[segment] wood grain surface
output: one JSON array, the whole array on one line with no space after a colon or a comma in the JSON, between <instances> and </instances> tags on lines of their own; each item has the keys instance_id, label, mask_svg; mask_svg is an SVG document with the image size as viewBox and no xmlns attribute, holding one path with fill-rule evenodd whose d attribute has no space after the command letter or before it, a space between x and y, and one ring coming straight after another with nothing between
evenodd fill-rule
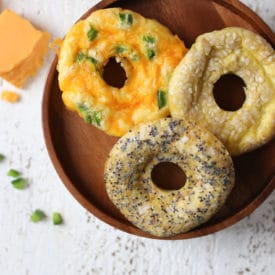
<instances>
[{"instance_id":1,"label":"wood grain surface","mask_svg":"<svg viewBox=\"0 0 275 275\"><path fill-rule=\"evenodd\" d=\"M49 154L60 177L75 198L86 208L97 217L115 227L127 232L137 235L152 238L154 237L136 228L123 217L107 197L103 177L104 164L110 150L117 139L109 136L92 126L87 124L75 114L67 110L64 106L61 99L61 93L58 86L56 66L57 60L56 58L51 67L46 84L43 101L43 124L44 134ZM124 0L119 1L105 0L98 4L81 17L85 18L95 9L117 6L130 9L140 13L144 16L156 19L168 27L176 34L190 47L198 35L211 31L221 29L227 26L239 26L257 32L269 41L274 47L275 43L274 34L260 18L245 6L237 1L177 0ZM274 174L275 170L275 141L274 139L266 145L254 151L233 159L236 171L236 184L224 207L207 223L191 231L168 239L184 239L196 237L215 232L233 224L250 213L274 190L275 184Z\"/></svg>"}]
</instances>

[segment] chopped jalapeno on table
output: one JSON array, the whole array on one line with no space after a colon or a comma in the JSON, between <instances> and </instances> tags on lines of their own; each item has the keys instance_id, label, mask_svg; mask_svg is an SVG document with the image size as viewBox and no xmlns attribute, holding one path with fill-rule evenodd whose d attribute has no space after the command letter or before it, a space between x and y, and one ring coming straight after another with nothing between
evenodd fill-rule
<instances>
[{"instance_id":1,"label":"chopped jalapeno on table","mask_svg":"<svg viewBox=\"0 0 275 275\"><path fill-rule=\"evenodd\" d=\"M20 176L21 174L22 173L14 169L10 169L7 174L8 176L13 177L15 178Z\"/></svg>"},{"instance_id":2,"label":"chopped jalapeno on table","mask_svg":"<svg viewBox=\"0 0 275 275\"><path fill-rule=\"evenodd\" d=\"M4 160L5 158L6 157L2 154L0 154L0 162Z\"/></svg>"},{"instance_id":3,"label":"chopped jalapeno on table","mask_svg":"<svg viewBox=\"0 0 275 275\"><path fill-rule=\"evenodd\" d=\"M46 217L45 213L41 210L40 209L36 209L32 214L30 219L31 219L32 222L36 223L46 218Z\"/></svg>"},{"instance_id":4,"label":"chopped jalapeno on table","mask_svg":"<svg viewBox=\"0 0 275 275\"><path fill-rule=\"evenodd\" d=\"M54 212L52 217L53 223L54 225L58 225L63 223L63 219L60 213L56 212Z\"/></svg>"},{"instance_id":5,"label":"chopped jalapeno on table","mask_svg":"<svg viewBox=\"0 0 275 275\"><path fill-rule=\"evenodd\" d=\"M12 184L14 188L19 189L24 189L26 186L26 180L23 178L18 178L14 180L10 183Z\"/></svg>"}]
</instances>

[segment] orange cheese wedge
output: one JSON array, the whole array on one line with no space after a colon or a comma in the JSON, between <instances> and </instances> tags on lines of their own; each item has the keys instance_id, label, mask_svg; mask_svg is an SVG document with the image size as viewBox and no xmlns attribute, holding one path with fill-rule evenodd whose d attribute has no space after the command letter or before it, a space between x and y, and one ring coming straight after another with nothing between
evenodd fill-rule
<instances>
[{"instance_id":1,"label":"orange cheese wedge","mask_svg":"<svg viewBox=\"0 0 275 275\"><path fill-rule=\"evenodd\" d=\"M21 88L27 79L32 76L35 75L43 63L43 59L47 52L50 35L46 32L42 32L34 28L30 22L10 10L4 10L0 15L0 76L17 87Z\"/></svg>"}]
</instances>

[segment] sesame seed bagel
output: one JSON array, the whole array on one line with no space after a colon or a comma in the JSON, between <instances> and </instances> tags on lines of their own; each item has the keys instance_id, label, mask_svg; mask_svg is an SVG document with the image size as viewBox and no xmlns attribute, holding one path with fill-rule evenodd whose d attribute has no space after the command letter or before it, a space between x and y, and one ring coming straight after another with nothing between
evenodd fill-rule
<instances>
[{"instance_id":1,"label":"sesame seed bagel","mask_svg":"<svg viewBox=\"0 0 275 275\"><path fill-rule=\"evenodd\" d=\"M214 134L224 143L231 155L238 155L256 148L270 140L275 135L275 53L272 47L260 36L250 31L240 28L234 27L230 27L222 30L204 34L198 37L190 50L177 67L174 72L170 82L168 98L169 106L172 117L177 118L182 118L193 119L199 122ZM246 98L241 108L235 111L227 111L220 108L215 101L213 94L213 88L215 83L225 74L234 74L241 78L246 84L245 93Z\"/></svg>"},{"instance_id":2,"label":"sesame seed bagel","mask_svg":"<svg viewBox=\"0 0 275 275\"><path fill-rule=\"evenodd\" d=\"M133 126L139 123L167 116L169 112L167 102L168 82L173 71L182 58L186 50L184 43L167 28L156 21L151 19L147 19L135 12L119 8L111 8L94 11L87 19L77 22L67 34L61 46L57 68L59 72L58 79L63 101L67 108L78 113L87 123L92 124L110 135L121 136ZM125 69L127 79L123 87L119 88L108 85L103 78L104 67L112 57Z\"/></svg>"},{"instance_id":3,"label":"sesame seed bagel","mask_svg":"<svg viewBox=\"0 0 275 275\"><path fill-rule=\"evenodd\" d=\"M139 228L153 235L161 237L171 236L191 230L210 219L224 203L234 184L234 171L231 158L225 147L214 135L192 123L170 118L165 118L152 122L150 122L136 126L120 139L113 148L105 165L104 175L107 193L112 202L129 221ZM186 173L186 181L184 186L177 190L165 190L159 187L152 181L151 176L152 169L161 162L171 162L179 166Z\"/></svg>"}]
</instances>

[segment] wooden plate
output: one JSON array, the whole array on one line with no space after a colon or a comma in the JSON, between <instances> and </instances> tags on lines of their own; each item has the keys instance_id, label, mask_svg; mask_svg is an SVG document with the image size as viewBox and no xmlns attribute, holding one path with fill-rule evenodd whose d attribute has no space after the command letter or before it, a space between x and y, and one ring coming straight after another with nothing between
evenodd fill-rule
<instances>
[{"instance_id":1,"label":"wooden plate","mask_svg":"<svg viewBox=\"0 0 275 275\"><path fill-rule=\"evenodd\" d=\"M94 127L86 124L75 114L65 109L61 99L61 93L58 86L56 67L57 59L55 59L49 73L45 89L43 101L43 127L47 148L53 163L61 179L72 194L83 206L100 219L113 226L129 233L150 238L154 237L136 228L125 219L108 199L105 189L103 178L103 169L108 153L117 139L108 136ZM189 48L197 36L202 33L223 28L227 26L239 26L257 32L269 41L274 47L275 41L274 34L260 18L245 6L238 1L176 0L107 0L99 3L80 18L85 18L93 11L97 9L117 6L134 10L149 18L154 18L167 26L182 39ZM268 144L257 150L234 159L236 174L236 185L225 205L209 222L187 233L181 234L169 239L185 239L204 235L218 231L233 224L249 214L275 189L275 138Z\"/></svg>"}]
</instances>

